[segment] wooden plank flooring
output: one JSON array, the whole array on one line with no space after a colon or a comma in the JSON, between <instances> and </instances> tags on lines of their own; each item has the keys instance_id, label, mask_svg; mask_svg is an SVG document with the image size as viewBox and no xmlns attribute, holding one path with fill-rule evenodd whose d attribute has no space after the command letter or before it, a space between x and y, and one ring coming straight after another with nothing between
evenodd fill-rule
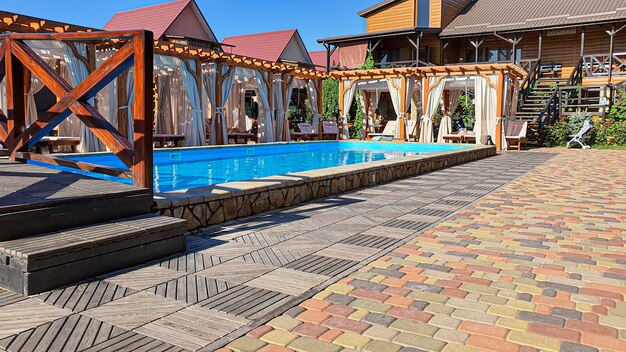
<instances>
[{"instance_id":1,"label":"wooden plank flooring","mask_svg":"<svg viewBox=\"0 0 626 352\"><path fill-rule=\"evenodd\" d=\"M292 307L314 292L324 289L326 283L338 280L370 260L381 257L394 248L419 235L423 229L439 221L533 168L549 157L534 153L527 156L502 156L388 184L210 227L188 235L186 252L75 284L28 299L0 291L0 347L13 351L54 350L63 345L68 351L100 351L119 350L148 351L215 350L255 325ZM370 274L391 275L387 269L373 268ZM95 240L100 235L96 232L84 234L84 239ZM365 280L353 284L373 285Z\"/></svg>"},{"instance_id":2,"label":"wooden plank flooring","mask_svg":"<svg viewBox=\"0 0 626 352\"><path fill-rule=\"evenodd\" d=\"M0 214L22 209L27 209L52 204L57 204L69 202L78 198L98 198L140 193L143 192L129 185L97 179L28 164L11 162L5 159L0 159Z\"/></svg>"}]
</instances>

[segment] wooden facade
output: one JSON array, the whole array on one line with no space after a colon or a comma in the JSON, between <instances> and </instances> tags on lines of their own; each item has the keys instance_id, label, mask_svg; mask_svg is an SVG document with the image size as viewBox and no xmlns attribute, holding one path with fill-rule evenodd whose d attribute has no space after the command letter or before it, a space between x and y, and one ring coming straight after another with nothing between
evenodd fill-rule
<instances>
[{"instance_id":1,"label":"wooden facade","mask_svg":"<svg viewBox=\"0 0 626 352\"><path fill-rule=\"evenodd\" d=\"M416 0L403 0L391 5L384 9L376 12L366 17L366 30L368 33L375 32L379 32L397 29L411 28L416 26Z\"/></svg>"}]
</instances>

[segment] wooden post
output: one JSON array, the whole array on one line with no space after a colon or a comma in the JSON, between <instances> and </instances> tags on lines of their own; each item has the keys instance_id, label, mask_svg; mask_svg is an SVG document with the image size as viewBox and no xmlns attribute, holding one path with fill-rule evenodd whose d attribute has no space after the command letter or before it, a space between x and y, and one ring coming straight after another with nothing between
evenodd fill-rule
<instances>
[{"instance_id":1,"label":"wooden post","mask_svg":"<svg viewBox=\"0 0 626 352\"><path fill-rule=\"evenodd\" d=\"M371 101L370 95L367 91L363 91L365 95L364 99L365 103L365 108L364 106L365 112L365 133L363 137L363 139L367 139L369 132L369 119L368 117L372 115L370 115Z\"/></svg>"},{"instance_id":2,"label":"wooden post","mask_svg":"<svg viewBox=\"0 0 626 352\"><path fill-rule=\"evenodd\" d=\"M282 106L286 118L287 115L289 103L288 99L291 97L287 97L287 89L288 91L287 82L287 76L284 72L281 77L282 78L281 82L281 86L283 101L283 106ZM287 141L287 133L289 126L289 119L285 118L283 124L283 128L281 132L282 134L282 141Z\"/></svg>"},{"instance_id":3,"label":"wooden post","mask_svg":"<svg viewBox=\"0 0 626 352\"><path fill-rule=\"evenodd\" d=\"M586 27L583 26L582 28L581 35L581 44L580 55L581 57L584 56L585 48L585 39Z\"/></svg>"},{"instance_id":4,"label":"wooden post","mask_svg":"<svg viewBox=\"0 0 626 352\"><path fill-rule=\"evenodd\" d=\"M399 128L399 134L402 141L407 141L406 136L406 128L405 121L406 117L407 85L407 78L405 74L402 77L401 83L400 106L401 116Z\"/></svg>"},{"instance_id":5,"label":"wooden post","mask_svg":"<svg viewBox=\"0 0 626 352\"><path fill-rule=\"evenodd\" d=\"M273 120L274 115L275 117L274 101L273 96L274 86L273 82L274 74L272 71L268 71L267 76L267 81L269 108L269 118ZM274 142L276 138L276 136L275 135L274 138ZM275 132L275 129L273 125L272 125L273 128ZM267 125L267 120L266 123Z\"/></svg>"},{"instance_id":6,"label":"wooden post","mask_svg":"<svg viewBox=\"0 0 626 352\"><path fill-rule=\"evenodd\" d=\"M426 115L428 105L430 90L429 78L425 77L423 81L422 94L423 94L422 101L422 115ZM425 139L425 132L421 127L420 130L420 136L419 141L421 141ZM420 118L420 127L421 125L421 116Z\"/></svg>"},{"instance_id":7,"label":"wooden post","mask_svg":"<svg viewBox=\"0 0 626 352\"><path fill-rule=\"evenodd\" d=\"M4 43L5 75L7 106L7 137L4 143L9 150L9 159L15 161L17 151L16 140L21 133L25 130L26 112L26 106L24 80L25 72L24 67L18 59L12 56L10 39L6 38Z\"/></svg>"},{"instance_id":8,"label":"wooden post","mask_svg":"<svg viewBox=\"0 0 626 352\"><path fill-rule=\"evenodd\" d=\"M503 110L504 104L503 106L504 88L504 82L505 76L501 71L498 75L497 92L497 97L496 116L498 120L496 127L496 132L495 141L497 151L502 150L503 137L502 134L503 114Z\"/></svg>"},{"instance_id":9,"label":"wooden post","mask_svg":"<svg viewBox=\"0 0 626 352\"><path fill-rule=\"evenodd\" d=\"M343 78L341 78L339 88L339 95L338 99L339 107L339 115L344 117L347 118L347 112L344 112L344 82L345 82ZM339 135L339 139L343 141L343 124L341 120L338 124Z\"/></svg>"},{"instance_id":10,"label":"wooden post","mask_svg":"<svg viewBox=\"0 0 626 352\"><path fill-rule=\"evenodd\" d=\"M323 112L323 104L322 100L323 94L322 88L323 90L323 84L322 80L316 80L315 83L317 96L318 112L321 116ZM323 117L322 115L318 124L318 140L322 140L323 136L322 131L323 133Z\"/></svg>"},{"instance_id":11,"label":"wooden post","mask_svg":"<svg viewBox=\"0 0 626 352\"><path fill-rule=\"evenodd\" d=\"M543 32L541 31L539 31L538 48L538 59L541 59L542 55L543 47Z\"/></svg>"},{"instance_id":12,"label":"wooden post","mask_svg":"<svg viewBox=\"0 0 626 352\"><path fill-rule=\"evenodd\" d=\"M129 137L130 138L129 134L128 121L128 114L130 109L130 105L126 108L120 108L119 106L125 106L128 102L127 82L127 78L129 74L128 70L119 75L117 78L117 85L116 85L118 104L118 108L117 113L118 121L117 128L121 135Z\"/></svg>"},{"instance_id":13,"label":"wooden post","mask_svg":"<svg viewBox=\"0 0 626 352\"><path fill-rule=\"evenodd\" d=\"M153 53L154 43L152 31L143 31L143 35L134 37L134 86L135 98L133 102L134 149L134 157L132 170L135 186L146 188L153 192L153 89Z\"/></svg>"},{"instance_id":14,"label":"wooden post","mask_svg":"<svg viewBox=\"0 0 626 352\"><path fill-rule=\"evenodd\" d=\"M223 65L219 62L216 66L215 93L215 101L216 109L222 109L223 112L222 91L223 80L222 69ZM217 145L223 145L224 143L223 136L221 132L223 127L221 127L222 123L221 119L217 118L217 114L214 114L212 118L216 118L215 124L216 128L215 132L216 134L215 138Z\"/></svg>"},{"instance_id":15,"label":"wooden post","mask_svg":"<svg viewBox=\"0 0 626 352\"><path fill-rule=\"evenodd\" d=\"M609 64L608 84L611 85L612 81L613 74L614 48L614 38L616 33L615 26L616 25L612 25L612 27L611 32L607 31L610 36L610 43Z\"/></svg>"}]
</instances>

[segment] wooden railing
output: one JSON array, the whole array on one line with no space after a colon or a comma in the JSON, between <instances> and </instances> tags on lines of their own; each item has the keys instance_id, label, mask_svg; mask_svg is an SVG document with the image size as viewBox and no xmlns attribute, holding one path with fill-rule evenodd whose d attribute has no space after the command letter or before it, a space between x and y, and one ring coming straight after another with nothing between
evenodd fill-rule
<instances>
[{"instance_id":1,"label":"wooden railing","mask_svg":"<svg viewBox=\"0 0 626 352\"><path fill-rule=\"evenodd\" d=\"M582 84L584 75L584 57L580 57L574 69L570 75L567 85L569 86L573 86L577 85Z\"/></svg>"},{"instance_id":2,"label":"wooden railing","mask_svg":"<svg viewBox=\"0 0 626 352\"><path fill-rule=\"evenodd\" d=\"M517 63L520 68L521 68L528 73L530 73L532 69L536 66L540 59L519 59Z\"/></svg>"},{"instance_id":3,"label":"wooden railing","mask_svg":"<svg viewBox=\"0 0 626 352\"><path fill-rule=\"evenodd\" d=\"M407 61L403 61L383 62L375 63L375 67L378 68L397 68L408 67L429 66L435 66L435 64L428 62L426 62L421 60L415 61L417 60L405 60Z\"/></svg>"},{"instance_id":4,"label":"wooden railing","mask_svg":"<svg viewBox=\"0 0 626 352\"><path fill-rule=\"evenodd\" d=\"M563 86L559 87L559 113L561 116L573 114L579 112L587 112L600 117L604 118L607 111L606 99L602 97L602 87L587 87L579 85L577 86Z\"/></svg>"},{"instance_id":5,"label":"wooden railing","mask_svg":"<svg viewBox=\"0 0 626 352\"><path fill-rule=\"evenodd\" d=\"M609 71L612 70L614 75L626 75L626 53L622 52L623 53L614 53L612 57L609 53L604 54L586 55L583 58L583 65L586 77L601 77L609 75Z\"/></svg>"},{"instance_id":6,"label":"wooden railing","mask_svg":"<svg viewBox=\"0 0 626 352\"><path fill-rule=\"evenodd\" d=\"M520 86L520 92L518 100L519 100L518 106L521 107L527 98L530 94L537 80L540 78L541 72L540 73L541 60L536 60L530 69L529 68L528 74Z\"/></svg>"},{"instance_id":7,"label":"wooden railing","mask_svg":"<svg viewBox=\"0 0 626 352\"><path fill-rule=\"evenodd\" d=\"M7 112L0 112L0 136L8 150L11 160L32 160L132 179L135 186L153 190L153 157L152 153L153 109L153 33L146 31L129 31L124 32L56 33L10 34L0 35L0 79L6 78ZM31 149L61 123L71 115L75 115L98 139L122 161L128 170L118 169L32 153ZM119 49L97 68L93 67L88 77L74 87L63 78L26 44L25 40L53 41L94 43L117 42ZM89 102L97 93L130 68L134 68L134 101L132 107L134 123L134 136L131 142L97 111ZM29 73L44 84L57 97L57 103L45 113L39 115L36 121L26 127L25 79Z\"/></svg>"}]
</instances>

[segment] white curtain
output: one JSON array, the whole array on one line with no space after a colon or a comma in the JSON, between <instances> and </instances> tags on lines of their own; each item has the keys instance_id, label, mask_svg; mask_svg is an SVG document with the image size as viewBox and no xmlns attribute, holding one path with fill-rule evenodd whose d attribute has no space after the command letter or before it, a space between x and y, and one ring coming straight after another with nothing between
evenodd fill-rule
<instances>
[{"instance_id":1,"label":"white curtain","mask_svg":"<svg viewBox=\"0 0 626 352\"><path fill-rule=\"evenodd\" d=\"M476 144L487 144L487 136L491 136L493 142L495 143L495 134L499 116L498 118L496 115L497 95L496 89L489 84L489 82L497 86L498 76L496 75L490 75L488 80L482 76L475 76L475 102L476 118L474 130L476 137Z\"/></svg>"},{"instance_id":2,"label":"white curtain","mask_svg":"<svg viewBox=\"0 0 626 352\"><path fill-rule=\"evenodd\" d=\"M378 107L380 99L381 92L378 90L373 91L359 90L361 104L363 107L365 115L365 121L364 121L361 133L361 139L365 139L367 132L371 133L375 133L374 125L373 116ZM366 109L366 97L369 98L369 109Z\"/></svg>"},{"instance_id":3,"label":"white curtain","mask_svg":"<svg viewBox=\"0 0 626 352\"><path fill-rule=\"evenodd\" d=\"M199 98L203 95L202 88L198 89L198 85L196 79L200 80L201 73L197 72L197 77L194 77L195 71L195 63L193 60L189 60L189 69L183 60L179 58L179 67L182 81L192 112L190 135L185 137L185 146L201 146L206 144L206 135L204 117L201 98Z\"/></svg>"},{"instance_id":4,"label":"white curtain","mask_svg":"<svg viewBox=\"0 0 626 352\"><path fill-rule=\"evenodd\" d=\"M275 141L290 141L290 132L288 122L288 116L285 107L286 105L288 110L288 108L293 90L293 84L294 78L287 75L282 74L280 78L275 81L274 97L276 113L276 126ZM286 80L287 91L284 92L286 100L283 99L283 88L282 84L283 80ZM286 132L286 138L283 138L283 132L284 128Z\"/></svg>"},{"instance_id":5,"label":"white curtain","mask_svg":"<svg viewBox=\"0 0 626 352\"><path fill-rule=\"evenodd\" d=\"M217 145L217 120L219 119L221 123L221 130L218 132L222 134L224 143L227 143L228 139L226 122L225 118L223 105L227 102L231 92L236 73L234 72L237 68L233 68L233 72L225 77L229 70L229 65L222 65L222 106L216 106L216 94L215 85L217 84L216 79L216 68L217 64L213 64L205 78L205 86L210 103L214 108L214 113L211 120L210 143L212 145Z\"/></svg>"},{"instance_id":6,"label":"white curtain","mask_svg":"<svg viewBox=\"0 0 626 352\"><path fill-rule=\"evenodd\" d=\"M274 142L274 129L273 125L269 93L269 89L268 84L271 84L271 82L266 82L269 78L268 73L257 70L256 69L255 73L257 81L258 89L261 101L264 108L264 121L260 118L259 128L260 132L259 141L262 142L269 143Z\"/></svg>"},{"instance_id":7,"label":"white curtain","mask_svg":"<svg viewBox=\"0 0 626 352\"><path fill-rule=\"evenodd\" d=\"M412 78L408 77L406 81L405 104L402 116L403 122L405 127L404 130L405 135L403 139L408 140L411 133L415 131L409 131L409 125L406 116L410 112L412 103L411 97L413 96L417 86L416 80Z\"/></svg>"},{"instance_id":8,"label":"white curtain","mask_svg":"<svg viewBox=\"0 0 626 352\"><path fill-rule=\"evenodd\" d=\"M437 84L438 77L430 77L428 80L424 79L424 84L429 84L430 89L428 97L424 97L427 104L424 114L421 118L420 129L420 143L433 143L434 139L433 128L433 123L432 121L440 104L445 86L445 79L440 80L439 84ZM422 92L427 91L424 88Z\"/></svg>"},{"instance_id":9,"label":"white curtain","mask_svg":"<svg viewBox=\"0 0 626 352\"><path fill-rule=\"evenodd\" d=\"M321 123L322 115L318 108L318 95L316 83L314 80L309 80L306 87L307 89L307 94L313 115L312 125L315 132L319 133L319 127Z\"/></svg>"},{"instance_id":10,"label":"white curtain","mask_svg":"<svg viewBox=\"0 0 626 352\"><path fill-rule=\"evenodd\" d=\"M401 97L402 93L400 88L402 83L402 78L391 78L387 80L387 84L388 88L391 98L392 104L396 113L396 129L394 132L394 138L397 139L403 138L400 135L400 125L402 122L404 117L401 110L404 108L400 106L401 104Z\"/></svg>"},{"instance_id":11,"label":"white curtain","mask_svg":"<svg viewBox=\"0 0 626 352\"><path fill-rule=\"evenodd\" d=\"M74 54L68 45L64 43L63 45L65 57L65 60L71 81L71 82L74 87L87 78L89 74L88 68ZM81 123L80 132L81 142L77 149L81 152L97 152L101 150L100 144L97 138L88 128L84 123ZM74 44L77 50L78 54L86 58L87 56L87 49L85 44L75 42ZM93 98L88 103L93 105Z\"/></svg>"},{"instance_id":12,"label":"white curtain","mask_svg":"<svg viewBox=\"0 0 626 352\"><path fill-rule=\"evenodd\" d=\"M216 144L216 122L215 118L216 110L215 104L216 100L216 64L209 64L204 66L203 73L203 80L205 95L207 102L206 107L211 107L213 111L213 115L210 119L209 144L214 145ZM205 123L206 126L206 120Z\"/></svg>"},{"instance_id":13,"label":"white curtain","mask_svg":"<svg viewBox=\"0 0 626 352\"><path fill-rule=\"evenodd\" d=\"M348 125L348 121L347 117L353 102L356 89L356 84L352 84L352 80L343 81L344 87L343 105L343 109L344 115L339 117L340 122L343 127L343 133L342 140L349 140L350 138L349 130Z\"/></svg>"},{"instance_id":14,"label":"white curtain","mask_svg":"<svg viewBox=\"0 0 626 352\"><path fill-rule=\"evenodd\" d=\"M444 136L452 133L452 119L450 115L454 113L454 109L458 106L463 91L459 90L448 90L448 106L442 106L442 110L443 116L438 132L437 143L445 143Z\"/></svg>"},{"instance_id":15,"label":"white curtain","mask_svg":"<svg viewBox=\"0 0 626 352\"><path fill-rule=\"evenodd\" d=\"M30 88L27 94L27 110L26 121L27 125L33 124L38 118L37 109L35 98L35 94L41 91L45 85L44 83L32 75ZM56 61L56 58L47 58L43 60L50 66L53 67Z\"/></svg>"},{"instance_id":16,"label":"white curtain","mask_svg":"<svg viewBox=\"0 0 626 352\"><path fill-rule=\"evenodd\" d=\"M171 86L172 84L172 79L171 75L165 74L157 76L158 96L158 106L156 124L156 133L161 134L173 134L175 133L173 117L175 114L173 113L172 94Z\"/></svg>"}]
</instances>

